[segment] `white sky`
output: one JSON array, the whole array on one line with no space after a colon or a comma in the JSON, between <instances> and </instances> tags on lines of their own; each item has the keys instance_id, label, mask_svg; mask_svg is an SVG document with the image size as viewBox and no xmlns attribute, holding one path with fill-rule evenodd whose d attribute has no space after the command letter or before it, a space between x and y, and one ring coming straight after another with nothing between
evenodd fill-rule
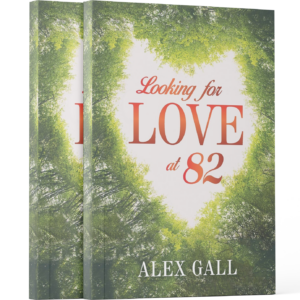
<instances>
[{"instance_id":1,"label":"white sky","mask_svg":"<svg viewBox=\"0 0 300 300\"><path fill-rule=\"evenodd\" d=\"M209 200L213 199L213 193L223 191L221 184L203 183L203 178L197 184L186 184L183 179L183 174L187 167L187 159L192 153L200 152L205 156L202 165L204 173L216 167L218 160L215 156L211 163L207 162L208 155L217 152L224 154L224 162L222 166L210 174L216 177L231 175L242 166L245 151L249 144L249 138L253 131L253 118L251 109L245 105L246 97L240 92L243 88L242 79L235 61L233 52L229 52L227 56L222 62L205 66L201 69L197 68L194 76L190 77L183 72L176 73L173 69L168 66L159 67L160 62L155 60L155 55L145 51L146 44L135 40L128 62L126 73L130 76L125 80L124 89L118 93L118 110L117 115L122 125L121 129L126 139L127 149L132 156L137 158L138 162L148 164L150 168L147 178L153 182L153 186L157 194L166 196L164 200L170 209L182 218L188 221L189 226L195 226L195 218L200 210ZM243 105L244 114L242 120L237 109L228 108L228 122L232 122L237 115L237 133L234 133L233 127L227 125L228 142L237 142L243 130L244 134L244 146L221 146L216 144L221 142L221 108L215 108L212 114L204 145L200 146L190 108L185 104L199 104L197 110L202 130L204 132L210 110L207 104ZM158 120L161 109L169 102L178 103L184 110L187 122L186 132L182 141L176 145L168 145L161 138L158 127ZM177 85L180 79L181 84L198 86L193 95L188 101L183 102L180 95L153 95L137 94L135 91L143 88L140 83L141 79L146 76L151 77L155 75L158 76L157 84L169 84L174 77ZM140 141L147 141L152 135L154 127L156 129L156 144L129 144L133 139L133 105L127 104L131 102L144 102L140 107ZM170 142L175 142L179 135L179 113L174 105L168 108L166 115L166 135ZM208 82L215 79L214 85L222 87L223 93L219 96L204 97L200 102L193 101L195 97L199 98ZM166 171L166 167L170 162L174 162L181 156L180 168L176 171ZM198 177L194 171L189 171L188 178L191 182ZM193 162L199 162L201 157L195 156Z\"/></svg>"},{"instance_id":2,"label":"white sky","mask_svg":"<svg viewBox=\"0 0 300 300\"><path fill-rule=\"evenodd\" d=\"M83 156L83 144L74 144L79 141L79 106L74 103L83 103L83 93L82 95L83 87L83 43L80 39L80 44L78 48L73 62L72 74L76 76L69 83L69 90L65 91L63 97L63 101L62 108L63 106L62 118L66 121L68 133L69 133L74 154L81 160Z\"/></svg>"},{"instance_id":3,"label":"white sky","mask_svg":"<svg viewBox=\"0 0 300 300\"><path fill-rule=\"evenodd\" d=\"M204 155L203 167L204 173L216 167L218 159L216 155L210 163L206 160L210 154L217 152L224 155L224 164L209 175L216 177L231 175L242 166L245 151L249 145L249 139L253 131L253 118L251 109L245 105L246 97L240 92L243 88L242 79L235 61L233 52L229 52L227 56L222 62L196 69L195 75L191 77L181 71L177 73L167 65L159 68L160 62L155 60L155 55L145 51L146 44L135 40L127 64L128 79L124 80L124 89L118 92L117 103L118 109L116 115L121 123L121 129L126 141L128 152L140 162L149 165L150 170L146 178L152 181L154 189L158 195L164 195L164 201L173 212L183 219L187 220L190 227L196 224L195 219L202 207L213 198L213 193L223 191L221 184L203 183L203 178L197 184L186 184L183 179L183 174L187 167L187 159L192 153L199 152ZM75 103L83 103L83 46L81 41L74 60L73 69L74 79L70 81L70 89L64 93L63 110L62 117L66 120L75 155L81 159L83 155L83 146L74 143L79 140L79 107ZM227 125L228 142L236 142L244 131L244 146L221 146L216 144L221 142L221 108L215 108L212 114L204 145L200 146L190 108L185 104L199 104L197 110L202 130L204 132L210 110L207 104L243 105L243 119L237 109L232 108L228 109L228 122L232 122L237 115L237 133L234 133L233 127ZM187 122L185 135L182 141L176 145L168 145L161 138L158 127L158 120L161 109L170 102L179 104L184 110ZM141 79L146 76L151 77L155 75L158 76L157 84L169 84L174 77L176 84L196 85L197 87L192 97L186 102L181 101L181 95L153 95L137 94L135 91L143 88L140 83ZM133 106L129 102L144 102L140 107L140 141L147 141L152 135L153 131L156 127L156 144L129 144L133 139ZM179 134L179 113L175 106L169 106L166 115L166 134L169 142L175 142ZM199 98L208 82L214 79L216 81L210 85L222 86L222 95L207 97L196 103L193 98ZM170 163L175 161L181 156L181 161L177 171L166 171L166 166ZM193 171L189 171L186 178L191 181L196 180L197 174ZM195 156L193 161L198 163L201 157Z\"/></svg>"}]
</instances>

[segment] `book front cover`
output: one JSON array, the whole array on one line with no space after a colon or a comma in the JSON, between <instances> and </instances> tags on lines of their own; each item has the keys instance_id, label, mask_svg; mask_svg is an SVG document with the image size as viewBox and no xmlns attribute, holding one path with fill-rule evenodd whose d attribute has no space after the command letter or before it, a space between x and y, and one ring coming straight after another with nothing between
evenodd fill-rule
<instances>
[{"instance_id":1,"label":"book front cover","mask_svg":"<svg viewBox=\"0 0 300 300\"><path fill-rule=\"evenodd\" d=\"M85 199L84 288L86 298L110 298L173 297L256 294L275 294L275 264L274 117L274 12L266 10L104 2L85 2L84 82L85 102L84 187Z\"/></svg>"}]
</instances>

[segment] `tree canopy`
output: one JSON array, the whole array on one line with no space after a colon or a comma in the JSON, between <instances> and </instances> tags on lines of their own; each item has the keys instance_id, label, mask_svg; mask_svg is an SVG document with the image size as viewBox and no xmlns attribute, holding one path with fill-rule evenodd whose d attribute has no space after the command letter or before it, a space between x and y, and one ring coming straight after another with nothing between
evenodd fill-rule
<instances>
[{"instance_id":1,"label":"tree canopy","mask_svg":"<svg viewBox=\"0 0 300 300\"><path fill-rule=\"evenodd\" d=\"M61 115L62 108L61 103L63 94L68 87L69 80L73 78L72 71L72 62L80 41L83 37L83 4L31 1L30 26L30 298L75 298L82 297L83 289L82 283L83 279L82 213L83 203L83 168L82 163L73 153L65 122Z\"/></svg>"},{"instance_id":2,"label":"tree canopy","mask_svg":"<svg viewBox=\"0 0 300 300\"><path fill-rule=\"evenodd\" d=\"M274 12L269 11L147 4L114 3L93 1L85 4L85 88L85 142L84 149L85 210L85 284L86 298L113 298L223 295L236 294L268 294L274 292L274 255L275 251L274 232L274 29ZM147 166L137 164L135 160L127 154L119 122L115 115L117 91L122 88L122 82L126 76L126 61L133 38L147 41L149 51L153 52L162 64L168 64L176 70L182 70L193 75L195 67L220 61L229 50L234 50L241 72L244 77L245 93L249 99L249 104L257 115L256 128L243 166L233 177L222 180L226 191L215 195L202 211L197 225L191 229L163 205L162 198L155 195L150 183L143 178L147 171ZM201 277L190 276L160 280L153 278L137 278L142 260L175 260L183 257L191 263L197 256L203 259L234 259L240 272L237 277Z\"/></svg>"}]
</instances>

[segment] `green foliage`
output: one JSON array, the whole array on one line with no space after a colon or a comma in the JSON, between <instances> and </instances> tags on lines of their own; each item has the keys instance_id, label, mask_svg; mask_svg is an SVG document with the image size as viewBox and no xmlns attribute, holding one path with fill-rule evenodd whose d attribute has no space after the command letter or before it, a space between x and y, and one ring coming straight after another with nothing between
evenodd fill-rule
<instances>
[{"instance_id":1,"label":"green foliage","mask_svg":"<svg viewBox=\"0 0 300 300\"><path fill-rule=\"evenodd\" d=\"M83 264L82 235L83 169L82 163L73 154L65 123L61 116L61 99L64 92L68 87L68 81L73 78L71 72L73 59L79 44L79 39L83 37L83 4L51 2L31 2L30 27L30 298L75 298L82 297L82 272Z\"/></svg>"},{"instance_id":2,"label":"green foliage","mask_svg":"<svg viewBox=\"0 0 300 300\"><path fill-rule=\"evenodd\" d=\"M93 1L85 3L85 52L84 56L85 96L84 190L85 246L85 298L116 298L258 294L274 293L275 286L274 199L274 16L272 11L266 11L167 5L100 2ZM242 168L231 178L223 179L225 191L216 195L214 199L205 206L194 229L189 229L185 223L167 210L151 187L151 183L144 179L148 169L146 165L140 165L127 154L119 123L115 116L115 95L122 87L122 82L126 77L126 61L133 38L148 42L148 50L156 54L157 59L177 70L183 70L193 75L195 66L217 62L230 50L234 51L244 79L245 93L249 99L248 103L256 114L256 128ZM233 259L239 271L237 276L216 276L196 277L189 272L186 277L159 279L138 277L142 261L183 260L189 265L195 260Z\"/></svg>"}]
</instances>

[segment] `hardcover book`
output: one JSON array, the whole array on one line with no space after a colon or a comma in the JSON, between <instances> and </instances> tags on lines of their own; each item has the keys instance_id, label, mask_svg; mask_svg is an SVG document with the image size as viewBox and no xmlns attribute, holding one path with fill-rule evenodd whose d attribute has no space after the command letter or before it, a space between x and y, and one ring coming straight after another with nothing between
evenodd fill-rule
<instances>
[{"instance_id":1,"label":"hardcover book","mask_svg":"<svg viewBox=\"0 0 300 300\"><path fill-rule=\"evenodd\" d=\"M45 1L30 2L30 235L30 265L29 296L33 299L83 298L83 291L83 188L83 91L83 4Z\"/></svg>"},{"instance_id":2,"label":"hardcover book","mask_svg":"<svg viewBox=\"0 0 300 300\"><path fill-rule=\"evenodd\" d=\"M84 298L95 299L207 296L218 295L275 294L275 278L274 103L274 11L230 8L88 1L84 3Z\"/></svg>"}]
</instances>

